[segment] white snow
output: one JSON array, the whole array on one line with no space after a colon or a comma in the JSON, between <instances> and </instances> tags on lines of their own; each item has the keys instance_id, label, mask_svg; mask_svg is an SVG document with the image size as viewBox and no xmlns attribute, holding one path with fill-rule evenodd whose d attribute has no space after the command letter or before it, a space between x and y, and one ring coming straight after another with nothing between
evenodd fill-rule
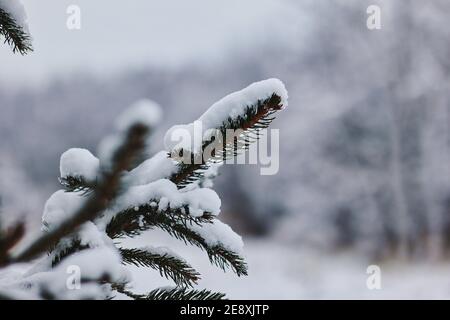
<instances>
[{"instance_id":1,"label":"white snow","mask_svg":"<svg viewBox=\"0 0 450 320\"><path fill-rule=\"evenodd\" d=\"M139 123L143 124L151 128L157 125L160 121L162 117L162 112L161 108L158 104L151 100L145 99L141 99L134 103L121 114L118 118L116 122L116 128L120 131L125 131L132 125Z\"/></svg>"},{"instance_id":2,"label":"white snow","mask_svg":"<svg viewBox=\"0 0 450 320\"><path fill-rule=\"evenodd\" d=\"M141 247L140 250L146 251L150 253L160 255L162 256L173 257L183 261L187 261L185 259L176 253L171 249L165 246L157 246L159 247L151 246L147 246L145 247Z\"/></svg>"},{"instance_id":3,"label":"white snow","mask_svg":"<svg viewBox=\"0 0 450 320\"><path fill-rule=\"evenodd\" d=\"M154 181L168 177L177 171L177 167L175 162L167 156L167 152L163 151L160 151L151 158L143 162L137 167L129 172L124 178L124 182L130 185L144 185Z\"/></svg>"},{"instance_id":4,"label":"white snow","mask_svg":"<svg viewBox=\"0 0 450 320\"><path fill-rule=\"evenodd\" d=\"M106 246L113 247L113 243L111 239L107 236L105 232L99 230L97 226L92 222L89 221L83 224L77 234L79 239L82 246L87 246L91 248L96 248Z\"/></svg>"},{"instance_id":5,"label":"white snow","mask_svg":"<svg viewBox=\"0 0 450 320\"><path fill-rule=\"evenodd\" d=\"M43 229L46 231L58 226L62 222L68 218L74 215L82 205L86 198L78 193L74 192L66 192L62 190L57 191L46 201L42 218L43 224Z\"/></svg>"},{"instance_id":6,"label":"white snow","mask_svg":"<svg viewBox=\"0 0 450 320\"><path fill-rule=\"evenodd\" d=\"M100 278L105 274L109 276L113 282L124 283L130 280L130 275L122 266L122 261L120 256L117 251L110 248L102 247L103 248L98 248L83 250L72 255L63 260L58 266L56 272L59 269L64 270L65 275L67 275L66 271L68 266L75 265L80 267L82 279L94 280Z\"/></svg>"},{"instance_id":7,"label":"white snow","mask_svg":"<svg viewBox=\"0 0 450 320\"><path fill-rule=\"evenodd\" d=\"M84 281L93 281L107 277L115 283L124 284L131 280L131 274L121 263L121 258L116 249L101 247L103 248L88 249L75 253L65 259L53 269L45 271L31 273L25 269L30 265L15 266L14 270L2 270L0 273L0 292L4 292L8 296L12 296L17 299L40 299L40 293L44 290L49 293L62 300L69 299L104 299L108 297L110 293L109 285L105 285L94 282L88 283ZM76 279L78 274L81 280L79 288L71 288L67 285L76 284L71 281Z\"/></svg>"},{"instance_id":8,"label":"white snow","mask_svg":"<svg viewBox=\"0 0 450 320\"><path fill-rule=\"evenodd\" d=\"M231 229L231 227L217 219L216 219L211 223L207 223L200 225L193 224L188 226L188 228L197 233L205 240L209 247L213 247L217 245L221 245L225 248L238 254L241 255L243 254L243 250L244 244L241 237Z\"/></svg>"},{"instance_id":9,"label":"white snow","mask_svg":"<svg viewBox=\"0 0 450 320\"><path fill-rule=\"evenodd\" d=\"M192 123L184 125L177 125L170 128L166 133L164 139L164 144L167 151L171 151L175 149L182 149L189 150L195 153L200 152L201 142L206 135L210 135L214 129L218 129L227 118L235 119L245 113L247 107L254 105L260 100L266 99L275 94L281 97L282 110L288 106L288 93L283 83L278 79L273 78L256 82L241 90L228 95L212 105L199 119Z\"/></svg>"},{"instance_id":10,"label":"white snow","mask_svg":"<svg viewBox=\"0 0 450 320\"><path fill-rule=\"evenodd\" d=\"M26 12L24 7L20 0L0 0L0 8L1 8L12 16L18 25L21 26L24 32L29 33L29 31Z\"/></svg>"},{"instance_id":11,"label":"white snow","mask_svg":"<svg viewBox=\"0 0 450 320\"><path fill-rule=\"evenodd\" d=\"M241 90L230 94L226 96L211 106L198 120L201 121L206 128L218 128L224 120L230 117L234 119L243 114L248 106L254 105L259 100L263 100L269 98L274 93L281 97L281 104L285 109L288 104L288 93L283 83L278 79L273 78L266 80L256 82Z\"/></svg>"},{"instance_id":12,"label":"white snow","mask_svg":"<svg viewBox=\"0 0 450 320\"><path fill-rule=\"evenodd\" d=\"M62 178L70 176L80 176L87 180L91 182L96 180L99 169L99 160L88 150L80 148L71 148L62 154L60 160L60 174Z\"/></svg>"},{"instance_id":13,"label":"white snow","mask_svg":"<svg viewBox=\"0 0 450 320\"><path fill-rule=\"evenodd\" d=\"M183 192L177 189L176 185L167 179L161 179L154 182L144 185L130 187L125 193L116 200L116 204L109 210L106 211L103 218L99 220L99 226L101 221L107 223L119 212L139 205L150 204L155 201L158 201L158 210L164 210L168 208L175 209L182 208L186 205L189 209L189 214L195 217L200 216L207 212L213 215L218 215L220 212L221 201L216 192L210 189L204 188Z\"/></svg>"}]
</instances>

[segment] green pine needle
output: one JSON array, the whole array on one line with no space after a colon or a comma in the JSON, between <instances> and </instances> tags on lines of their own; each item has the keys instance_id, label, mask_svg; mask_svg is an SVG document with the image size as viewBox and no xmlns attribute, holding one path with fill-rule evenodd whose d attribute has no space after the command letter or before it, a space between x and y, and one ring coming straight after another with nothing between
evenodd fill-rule
<instances>
[{"instance_id":1,"label":"green pine needle","mask_svg":"<svg viewBox=\"0 0 450 320\"><path fill-rule=\"evenodd\" d=\"M206 223L211 223L214 217L211 213L205 212L202 216L196 217L190 215L188 206L184 206L183 208L169 209L162 211L158 210L158 200L150 200L149 203L155 203L156 205L145 204L138 207L129 208L116 214L106 227L106 231L109 237L113 239L125 236L133 237L160 224L164 224L169 226L176 224L188 225Z\"/></svg>"},{"instance_id":2,"label":"green pine needle","mask_svg":"<svg viewBox=\"0 0 450 320\"><path fill-rule=\"evenodd\" d=\"M59 178L59 182L64 188L66 192L80 192L84 195L88 195L96 188L97 182L87 182L85 178L82 176L67 176L65 177Z\"/></svg>"},{"instance_id":3,"label":"green pine needle","mask_svg":"<svg viewBox=\"0 0 450 320\"><path fill-rule=\"evenodd\" d=\"M8 13L1 8L0 9L0 36L4 36L4 42L11 46L14 53L18 52L23 55L27 54L29 52L33 51L29 34L24 31L22 27L18 25L14 18Z\"/></svg>"},{"instance_id":4,"label":"green pine needle","mask_svg":"<svg viewBox=\"0 0 450 320\"><path fill-rule=\"evenodd\" d=\"M183 288L163 289L159 288L152 291L145 295L135 294L126 290L122 287L115 287L114 289L119 292L122 293L135 300L157 300L161 301L174 300L225 300L225 294L218 292L213 292L205 289L201 290L189 289Z\"/></svg>"},{"instance_id":5,"label":"green pine needle","mask_svg":"<svg viewBox=\"0 0 450 320\"><path fill-rule=\"evenodd\" d=\"M121 248L120 251L124 264L131 264L137 266L150 267L160 272L160 275L173 280L177 286L191 286L196 283L200 278L200 274L182 259L166 254L157 254L144 249L129 249Z\"/></svg>"},{"instance_id":6,"label":"green pine needle","mask_svg":"<svg viewBox=\"0 0 450 320\"><path fill-rule=\"evenodd\" d=\"M256 104L248 106L244 114L234 119L230 117L223 122L221 127L217 129L220 137L227 139L227 130L241 130L243 134L238 137L231 140L216 141L214 136L209 140L203 142L202 151L195 156L191 154L191 159L190 163L185 163L179 162L177 171L170 178L179 188L183 188L195 181L203 178L203 174L209 167L211 163L221 162L236 156L241 152L247 150L251 143L259 139L260 131L268 127L275 118L272 115L282 108L281 101L281 97L274 93L268 98L264 100L258 100ZM204 150L212 145L213 143L223 147L220 149L216 149L209 159L204 159ZM174 150L168 154L171 158L174 153L184 157L183 154L186 150ZM197 156L201 156L201 159L196 159Z\"/></svg>"},{"instance_id":7,"label":"green pine needle","mask_svg":"<svg viewBox=\"0 0 450 320\"><path fill-rule=\"evenodd\" d=\"M172 214L169 212L158 212L156 208L149 207L142 211L140 207L138 211L131 208L116 215L114 219L107 226L106 231L109 237L116 238L124 236L128 236L132 237L138 235L143 231L153 228L158 228L166 232L171 236L188 244L193 245L198 247L206 252L211 262L225 271L227 268L231 268L238 276L247 275L247 266L243 258L234 252L230 251L219 245L211 247L206 243L205 239L196 232L189 228L189 224L195 223L198 224L205 223L204 221L194 219L206 219L207 224L212 222L213 216L208 215L198 218L191 217L187 218L185 214Z\"/></svg>"}]
</instances>

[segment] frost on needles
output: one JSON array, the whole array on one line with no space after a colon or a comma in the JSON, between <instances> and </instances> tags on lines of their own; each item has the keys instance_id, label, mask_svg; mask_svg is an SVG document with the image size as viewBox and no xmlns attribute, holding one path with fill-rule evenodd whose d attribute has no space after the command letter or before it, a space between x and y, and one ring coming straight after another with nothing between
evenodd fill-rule
<instances>
[{"instance_id":1,"label":"frost on needles","mask_svg":"<svg viewBox=\"0 0 450 320\"><path fill-rule=\"evenodd\" d=\"M138 164L134 163L146 150L149 135L160 119L160 111L155 103L144 100L135 104L122 114L115 125L115 132L100 142L96 158L89 150L78 148L70 149L62 154L60 162L60 180L62 189L54 193L46 202L43 215L43 234L28 245L21 246L21 250L11 250L23 234L19 225L16 232L5 232L0 235L0 267L13 267L17 263L39 260L31 269L5 284L0 283L0 296L13 298L52 299L104 299L127 296L132 299L223 299L225 294L195 287L201 276L183 257L169 249L148 245L136 248L122 248L121 239L128 237L137 237L145 231L159 229L188 245L193 245L204 251L212 264L224 270L231 270L238 276L247 275L247 266L243 257L243 240L230 227L218 220L222 200L210 187L223 159L237 155L238 149L236 144L229 145L225 143L222 149L200 163L188 164L173 156L175 150L169 148ZM239 147L245 149L251 141L257 139L259 130L268 126L276 113L287 106L287 93L282 82L275 78L253 84L241 91L232 93L213 105L199 118L206 132L210 129L221 131L229 129L241 129L243 142ZM151 268L173 282L174 287L156 288L146 294L134 294L130 285L131 277L127 269L128 265ZM80 290L68 290L66 269L71 266L79 266L81 274ZM182 149L193 157L211 143L210 135L205 134L197 151L187 146Z\"/></svg>"}]
</instances>

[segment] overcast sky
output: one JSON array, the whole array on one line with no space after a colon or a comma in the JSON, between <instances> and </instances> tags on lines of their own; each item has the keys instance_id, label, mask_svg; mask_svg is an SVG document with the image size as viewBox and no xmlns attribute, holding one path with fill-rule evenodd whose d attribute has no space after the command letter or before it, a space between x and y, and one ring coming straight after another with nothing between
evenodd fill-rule
<instances>
[{"instance_id":1,"label":"overcast sky","mask_svg":"<svg viewBox=\"0 0 450 320\"><path fill-rule=\"evenodd\" d=\"M100 0L21 0L26 8L35 51L28 56L13 55L9 47L0 45L0 83L29 84L44 82L55 75L65 75L69 77L71 73L88 71L101 75L118 72L131 68L138 68L143 65L156 64L175 66L191 61L218 61L231 50L255 45L273 37L283 40L295 41L301 21L298 10L293 10L291 1L269 0L232 0L222 1L200 0L174 0L154 1L144 0L122 1ZM66 11L70 4L78 5L81 10L81 30L70 31L66 26L68 15Z\"/></svg>"}]
</instances>

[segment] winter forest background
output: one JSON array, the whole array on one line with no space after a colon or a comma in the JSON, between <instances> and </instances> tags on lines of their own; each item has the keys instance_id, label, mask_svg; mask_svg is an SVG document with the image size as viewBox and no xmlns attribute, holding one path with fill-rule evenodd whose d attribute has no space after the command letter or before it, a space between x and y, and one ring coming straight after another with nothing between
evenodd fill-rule
<instances>
[{"instance_id":1,"label":"winter forest background","mask_svg":"<svg viewBox=\"0 0 450 320\"><path fill-rule=\"evenodd\" d=\"M44 202L57 187L59 155L70 147L81 147L95 150L100 138L110 131L112 121L125 107L142 98L151 98L163 107L165 119L154 136L154 151L161 150L163 133L173 124L194 120L207 107L224 95L259 80L274 77L282 79L289 92L289 108L271 126L280 129L280 172L273 176L260 176L258 166L224 166L215 187L222 200L222 218L243 236L250 277L241 279L209 267L207 260L193 249L190 261L205 273L201 284L226 291L231 298L433 298L450 298L450 92L450 29L448 25L450 3L444 0L366 1L229 1L220 3L204 1L167 1L158 4L141 1L120 4L109 1L24 1L36 52L26 57L12 54L7 46L0 46L0 177L1 204L11 220L26 215L31 229L38 233ZM82 30L70 31L65 26L68 4L79 4L82 15ZM381 6L382 28L371 32L366 26L366 9L371 3ZM382 267L382 290L368 290L366 268L374 264ZM136 270L145 283L148 273ZM152 234L146 241L156 242L160 239Z\"/></svg>"}]
</instances>

